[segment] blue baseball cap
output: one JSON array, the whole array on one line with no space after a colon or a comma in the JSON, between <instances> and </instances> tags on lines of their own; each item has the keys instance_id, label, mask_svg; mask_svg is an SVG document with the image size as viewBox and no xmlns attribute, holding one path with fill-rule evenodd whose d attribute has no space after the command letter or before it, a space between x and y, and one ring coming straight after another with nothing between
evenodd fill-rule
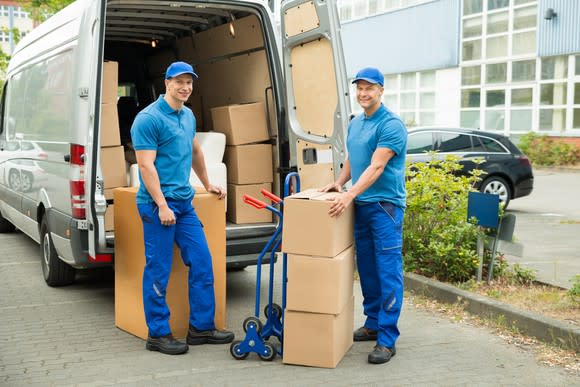
<instances>
[{"instance_id":1,"label":"blue baseball cap","mask_svg":"<svg viewBox=\"0 0 580 387\"><path fill-rule=\"evenodd\" d=\"M384 77L382 73L379 69L372 67L367 67L358 71L355 78L352 82L353 84L361 80L363 80L373 84L379 84L382 88L384 85Z\"/></svg>"},{"instance_id":2,"label":"blue baseball cap","mask_svg":"<svg viewBox=\"0 0 580 387\"><path fill-rule=\"evenodd\" d=\"M193 78L197 78L198 76L194 71L192 66L187 63L179 61L181 62L174 62L167 68L165 76L165 80L184 74L190 74Z\"/></svg>"}]
</instances>

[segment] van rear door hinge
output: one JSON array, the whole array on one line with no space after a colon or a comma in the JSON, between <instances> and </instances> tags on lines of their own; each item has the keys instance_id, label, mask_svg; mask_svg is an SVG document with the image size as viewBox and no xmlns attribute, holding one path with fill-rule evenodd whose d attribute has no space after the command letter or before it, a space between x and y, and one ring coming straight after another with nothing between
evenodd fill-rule
<instances>
[{"instance_id":1,"label":"van rear door hinge","mask_svg":"<svg viewBox=\"0 0 580 387\"><path fill-rule=\"evenodd\" d=\"M87 87L80 87L79 90L79 97L87 99L89 95L89 88Z\"/></svg>"}]
</instances>

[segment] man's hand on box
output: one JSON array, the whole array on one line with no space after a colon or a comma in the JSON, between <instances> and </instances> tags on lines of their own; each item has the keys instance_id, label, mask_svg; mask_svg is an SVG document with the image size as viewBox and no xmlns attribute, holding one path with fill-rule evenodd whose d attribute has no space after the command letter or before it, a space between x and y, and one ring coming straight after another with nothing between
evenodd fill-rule
<instances>
[{"instance_id":1,"label":"man's hand on box","mask_svg":"<svg viewBox=\"0 0 580 387\"><path fill-rule=\"evenodd\" d=\"M339 184L335 183L330 183L323 187L318 190L318 191L323 192L340 192L342 191L342 187Z\"/></svg>"},{"instance_id":2,"label":"man's hand on box","mask_svg":"<svg viewBox=\"0 0 580 387\"><path fill-rule=\"evenodd\" d=\"M222 199L226 197L226 190L221 187L216 185L210 184L208 188L207 189L208 192L216 194L218 197L218 199Z\"/></svg>"},{"instance_id":3,"label":"man's hand on box","mask_svg":"<svg viewBox=\"0 0 580 387\"><path fill-rule=\"evenodd\" d=\"M328 212L331 217L340 216L351 204L354 199L353 195L349 192L345 192L339 194L334 198L333 203Z\"/></svg>"}]
</instances>

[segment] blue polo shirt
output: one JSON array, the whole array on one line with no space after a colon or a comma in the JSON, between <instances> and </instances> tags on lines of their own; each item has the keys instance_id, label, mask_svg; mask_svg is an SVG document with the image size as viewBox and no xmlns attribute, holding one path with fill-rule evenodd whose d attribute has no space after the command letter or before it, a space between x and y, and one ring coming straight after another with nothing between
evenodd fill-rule
<instances>
[{"instance_id":1,"label":"blue polo shirt","mask_svg":"<svg viewBox=\"0 0 580 387\"><path fill-rule=\"evenodd\" d=\"M354 186L371 161L374 151L378 148L388 148L396 154L388 162L381 176L365 191L354 200L358 203L364 203L388 201L402 208L406 208L405 171L405 162L407 142L407 129L399 117L382 104L372 116L367 117L364 113L357 116L350 122L347 137L347 146L351 170L352 182Z\"/></svg>"},{"instance_id":2,"label":"blue polo shirt","mask_svg":"<svg viewBox=\"0 0 580 387\"><path fill-rule=\"evenodd\" d=\"M191 110L185 106L178 111L171 108L161 95L158 99L140 112L136 117L131 129L132 142L135 150L153 150L157 151L154 163L159 176L161 189L166 199L183 200L191 200L195 193L189 182L190 172L192 164L192 151L196 125L196 120ZM147 190L139 173L140 185L137 195L137 203L152 203L153 199Z\"/></svg>"}]
</instances>

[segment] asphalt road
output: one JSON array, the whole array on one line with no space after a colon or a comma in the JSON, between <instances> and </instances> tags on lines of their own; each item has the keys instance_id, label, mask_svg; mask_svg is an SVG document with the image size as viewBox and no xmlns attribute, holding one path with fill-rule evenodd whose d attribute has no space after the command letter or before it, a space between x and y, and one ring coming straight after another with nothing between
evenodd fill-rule
<instances>
[{"instance_id":1,"label":"asphalt road","mask_svg":"<svg viewBox=\"0 0 580 387\"><path fill-rule=\"evenodd\" d=\"M535 169L534 190L530 196L513 200L507 211L516 215L515 240L524 245L523 257L508 256L508 262L512 263L519 262L524 267L536 270L538 280L565 288L571 288L574 276L580 274L580 170L568 172L546 169Z\"/></svg>"}]
</instances>

